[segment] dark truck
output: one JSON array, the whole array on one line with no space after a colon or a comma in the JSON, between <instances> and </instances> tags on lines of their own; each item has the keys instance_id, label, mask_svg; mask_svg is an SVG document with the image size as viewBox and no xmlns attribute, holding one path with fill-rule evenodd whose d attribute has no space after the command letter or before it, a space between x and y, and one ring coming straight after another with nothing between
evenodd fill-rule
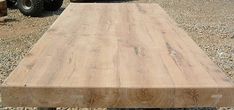
<instances>
[{"instance_id":1,"label":"dark truck","mask_svg":"<svg viewBox=\"0 0 234 110\"><path fill-rule=\"evenodd\" d=\"M51 11L55 11L59 9L62 5L63 4L63 0L5 0L7 1L7 5L10 6L16 6L20 11L22 13L27 16L39 16L43 10Z\"/></svg>"}]
</instances>

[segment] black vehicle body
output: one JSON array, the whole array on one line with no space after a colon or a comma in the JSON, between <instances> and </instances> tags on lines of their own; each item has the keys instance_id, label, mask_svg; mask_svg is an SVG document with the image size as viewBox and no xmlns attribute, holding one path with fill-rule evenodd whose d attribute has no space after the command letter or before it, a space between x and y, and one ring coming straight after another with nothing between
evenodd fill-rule
<instances>
[{"instance_id":1,"label":"black vehicle body","mask_svg":"<svg viewBox=\"0 0 234 110\"><path fill-rule=\"evenodd\" d=\"M22 13L27 16L39 16L43 10L51 11L55 11L59 9L62 5L63 4L63 0L7 0L7 4L9 7L16 6L20 11Z\"/></svg>"}]
</instances>

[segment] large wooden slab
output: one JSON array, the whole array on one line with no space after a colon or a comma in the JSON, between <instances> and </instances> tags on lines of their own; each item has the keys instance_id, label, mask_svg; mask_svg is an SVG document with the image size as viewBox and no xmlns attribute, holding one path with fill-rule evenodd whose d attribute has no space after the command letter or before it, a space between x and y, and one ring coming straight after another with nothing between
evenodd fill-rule
<instances>
[{"instance_id":1,"label":"large wooden slab","mask_svg":"<svg viewBox=\"0 0 234 110\"><path fill-rule=\"evenodd\" d=\"M177 107L210 106L234 106L234 83L227 79L224 74L207 56L193 41L184 31L177 27L162 8L156 4L129 4L70 4L63 13L32 49L30 53L21 62L4 83L2 87L2 98L4 106L31 106L54 107L62 106L75 107Z\"/></svg>"},{"instance_id":2,"label":"large wooden slab","mask_svg":"<svg viewBox=\"0 0 234 110\"><path fill-rule=\"evenodd\" d=\"M7 8L6 1L4 0L0 0L0 17L8 15L7 14Z\"/></svg>"}]
</instances>

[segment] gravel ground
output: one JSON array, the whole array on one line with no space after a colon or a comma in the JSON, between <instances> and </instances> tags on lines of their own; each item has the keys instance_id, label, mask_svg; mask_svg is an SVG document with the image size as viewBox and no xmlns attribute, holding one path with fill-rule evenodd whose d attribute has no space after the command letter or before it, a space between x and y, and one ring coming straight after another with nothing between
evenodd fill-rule
<instances>
[{"instance_id":1,"label":"gravel ground","mask_svg":"<svg viewBox=\"0 0 234 110\"><path fill-rule=\"evenodd\" d=\"M206 53L226 74L228 77L234 81L234 16L234 10L233 8L234 0L139 0L137 1L126 1L129 2L154 2L159 3L178 24L178 26L184 29L191 37ZM65 0L63 7L59 10L55 12L46 12L40 17L26 17L21 14L18 10L14 9L8 9L9 14L7 18L3 21L0 20L0 85L3 81L17 65L19 62L30 49L34 43L38 40L54 21L69 3L69 1ZM28 110L34 108L0 108L1 109L11 109ZM221 110L234 110L234 108L218 108ZM70 108L59 108L62 109L72 109ZM0 107L1 105L1 99L0 101ZM114 2L119 2L115 0Z\"/></svg>"},{"instance_id":2,"label":"gravel ground","mask_svg":"<svg viewBox=\"0 0 234 110\"><path fill-rule=\"evenodd\" d=\"M27 17L23 15L16 9L8 9L8 16L0 21L0 83L4 82L3 81L9 74L17 65L18 63L23 57L30 49L32 46L43 34L50 26L62 12L69 3L68 0L66 0L63 5L61 9L55 12L46 12L42 14L42 17Z\"/></svg>"}]
</instances>

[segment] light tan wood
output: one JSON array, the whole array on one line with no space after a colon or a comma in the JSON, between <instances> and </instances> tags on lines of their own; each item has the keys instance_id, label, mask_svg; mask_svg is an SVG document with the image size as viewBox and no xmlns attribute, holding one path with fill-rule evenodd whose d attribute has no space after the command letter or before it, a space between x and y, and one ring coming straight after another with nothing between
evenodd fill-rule
<instances>
[{"instance_id":1,"label":"light tan wood","mask_svg":"<svg viewBox=\"0 0 234 110\"><path fill-rule=\"evenodd\" d=\"M184 31L177 27L175 23L158 4L138 4L134 3L118 4L113 3L103 4L91 4L87 3L83 4L75 4L71 3L53 25L35 45L29 54L20 63L4 83L2 87L2 98L4 106L30 106L53 107L127 107L195 107L234 106L234 83L229 80L225 75L192 40Z\"/></svg>"},{"instance_id":2,"label":"light tan wood","mask_svg":"<svg viewBox=\"0 0 234 110\"><path fill-rule=\"evenodd\" d=\"M4 0L0 0L0 17L8 15L7 14L7 10L6 1Z\"/></svg>"}]
</instances>

